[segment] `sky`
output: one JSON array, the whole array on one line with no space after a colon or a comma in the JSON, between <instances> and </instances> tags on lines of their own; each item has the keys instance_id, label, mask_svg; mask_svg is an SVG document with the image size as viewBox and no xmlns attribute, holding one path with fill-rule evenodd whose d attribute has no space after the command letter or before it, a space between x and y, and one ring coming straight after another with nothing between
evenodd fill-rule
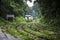
<instances>
[{"instance_id":1,"label":"sky","mask_svg":"<svg viewBox=\"0 0 60 40\"><path fill-rule=\"evenodd\" d=\"M31 0L33 1L31 2L28 0L27 0L27 4L29 7L33 7L34 3L35 0Z\"/></svg>"}]
</instances>

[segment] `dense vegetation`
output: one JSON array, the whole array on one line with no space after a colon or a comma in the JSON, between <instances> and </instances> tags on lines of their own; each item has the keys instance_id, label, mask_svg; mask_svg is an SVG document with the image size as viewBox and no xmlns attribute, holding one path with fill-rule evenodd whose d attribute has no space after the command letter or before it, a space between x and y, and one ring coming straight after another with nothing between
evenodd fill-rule
<instances>
[{"instance_id":1,"label":"dense vegetation","mask_svg":"<svg viewBox=\"0 0 60 40\"><path fill-rule=\"evenodd\" d=\"M45 22L43 23L48 25L48 28L46 29L49 29L55 32L56 32L57 36L58 36L59 36L59 37L57 37L57 39L55 40L59 40L60 37L60 16L59 12L60 14L59 9L60 11L59 7L60 7L59 5L59 1L57 0L39 0L38 2L41 8L42 15L44 18L43 17L42 22Z\"/></svg>"},{"instance_id":2,"label":"dense vegetation","mask_svg":"<svg viewBox=\"0 0 60 40\"><path fill-rule=\"evenodd\" d=\"M26 22L26 20L24 18L25 13L30 9L26 8L27 6L28 5L24 2L22 1L24 0L1 0L0 5L1 5L0 10L0 27L2 27L4 33L5 32L6 32L14 36L15 37L19 37L24 39L25 40L38 40L39 38L47 40L60 40L60 16L59 13L60 13L59 9L60 11L59 6L59 1L57 0L37 0L40 10L40 12L38 16L39 16L38 19L34 20L31 22ZM13 22L7 21L6 16L8 14L14 14L15 16L14 20L15 19Z\"/></svg>"}]
</instances>

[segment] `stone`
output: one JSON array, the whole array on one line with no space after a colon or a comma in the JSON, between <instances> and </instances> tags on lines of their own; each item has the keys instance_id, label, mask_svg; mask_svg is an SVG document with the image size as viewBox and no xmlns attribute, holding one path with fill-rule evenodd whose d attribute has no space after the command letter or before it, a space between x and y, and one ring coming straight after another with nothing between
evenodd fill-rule
<instances>
[{"instance_id":1,"label":"stone","mask_svg":"<svg viewBox=\"0 0 60 40\"><path fill-rule=\"evenodd\" d=\"M14 15L7 15L7 20L9 21L13 21L14 19Z\"/></svg>"}]
</instances>

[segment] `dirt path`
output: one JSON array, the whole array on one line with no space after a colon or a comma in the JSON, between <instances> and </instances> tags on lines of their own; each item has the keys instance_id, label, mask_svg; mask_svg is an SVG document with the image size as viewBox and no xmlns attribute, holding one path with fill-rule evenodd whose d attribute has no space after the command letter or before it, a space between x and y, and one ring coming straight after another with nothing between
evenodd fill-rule
<instances>
[{"instance_id":1,"label":"dirt path","mask_svg":"<svg viewBox=\"0 0 60 40\"><path fill-rule=\"evenodd\" d=\"M5 33L2 32L1 27L0 30L0 40L23 40L20 38L16 38L9 34Z\"/></svg>"}]
</instances>

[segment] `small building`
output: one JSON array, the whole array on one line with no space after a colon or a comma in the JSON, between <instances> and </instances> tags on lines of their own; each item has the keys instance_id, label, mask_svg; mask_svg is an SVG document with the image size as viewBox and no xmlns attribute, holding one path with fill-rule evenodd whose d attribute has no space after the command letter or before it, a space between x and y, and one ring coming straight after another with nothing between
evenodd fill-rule
<instances>
[{"instance_id":1,"label":"small building","mask_svg":"<svg viewBox=\"0 0 60 40\"><path fill-rule=\"evenodd\" d=\"M14 15L7 15L7 20L9 21L13 21L14 19Z\"/></svg>"},{"instance_id":2,"label":"small building","mask_svg":"<svg viewBox=\"0 0 60 40\"><path fill-rule=\"evenodd\" d=\"M33 20L33 16L29 15L25 15L26 22L27 21L32 21Z\"/></svg>"}]
</instances>

